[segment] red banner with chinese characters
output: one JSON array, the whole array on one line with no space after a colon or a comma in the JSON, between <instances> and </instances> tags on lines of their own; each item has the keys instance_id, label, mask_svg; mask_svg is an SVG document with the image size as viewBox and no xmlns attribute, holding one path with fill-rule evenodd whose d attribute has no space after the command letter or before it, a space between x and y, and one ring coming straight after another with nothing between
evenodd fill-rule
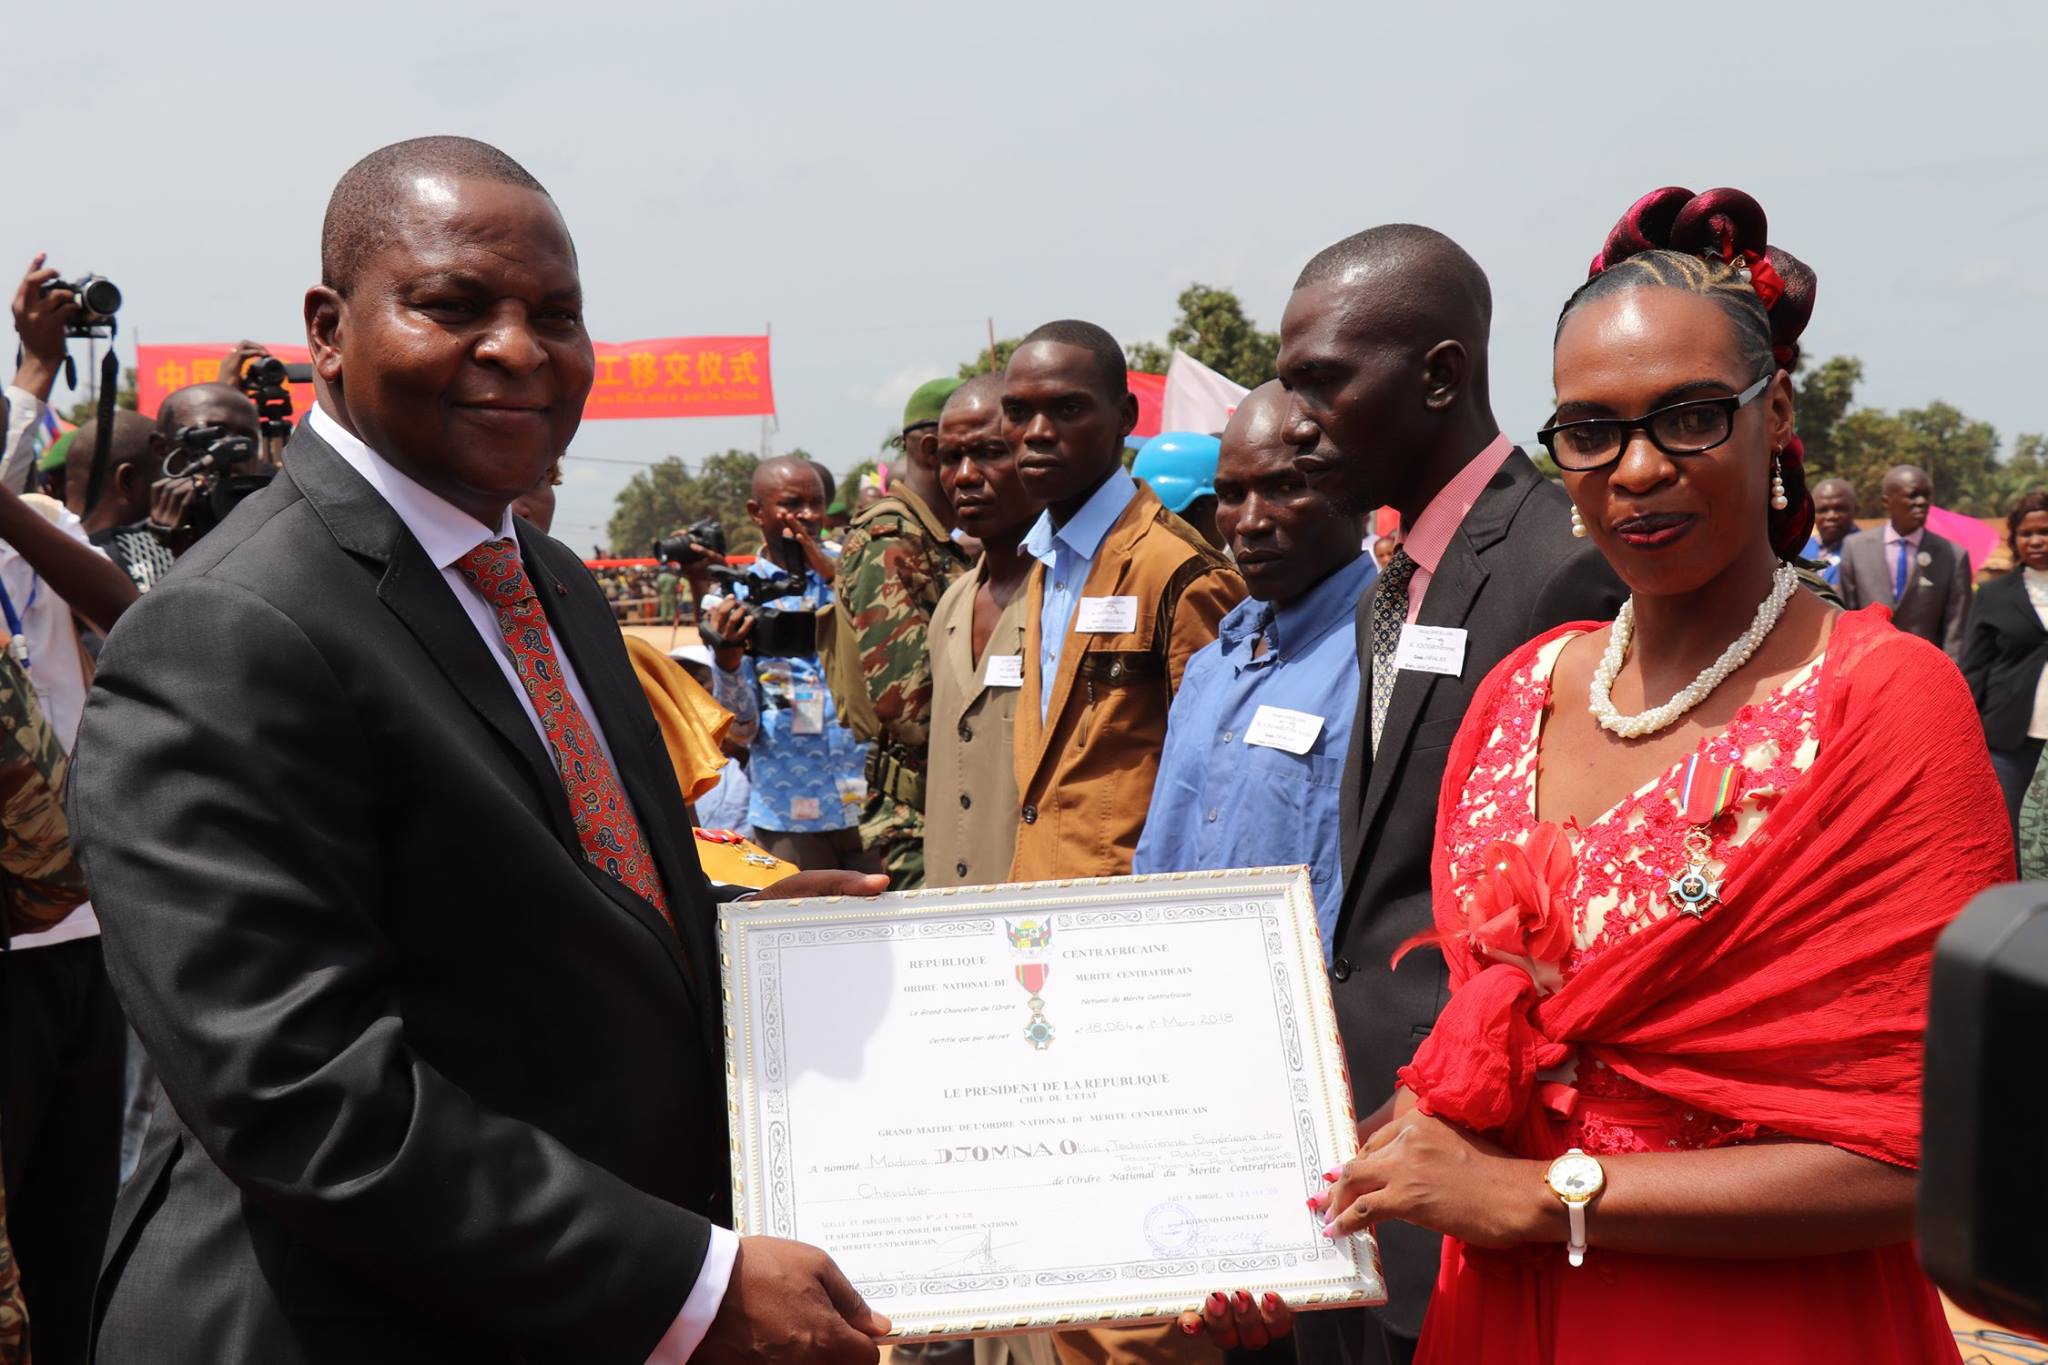
<instances>
[{"instance_id":1,"label":"red banner with chinese characters","mask_svg":"<svg viewBox=\"0 0 2048 1365\"><path fill-rule=\"evenodd\" d=\"M234 347L230 344L182 344L174 345L137 345L138 409L145 416L154 418L163 399L171 392L189 385L221 381L223 364ZM306 364L310 358L306 346L275 345L267 347L272 355L288 364ZM294 414L303 416L316 402L311 384L291 384Z\"/></svg>"},{"instance_id":2,"label":"red banner with chinese characters","mask_svg":"<svg viewBox=\"0 0 2048 1365\"><path fill-rule=\"evenodd\" d=\"M753 416L774 413L768 336L668 337L620 343L595 343L595 380L584 411L584 419ZM233 347L226 344L140 345L137 349L139 409L153 417L166 394L185 385L220 381L222 364ZM289 364L305 364L310 357L305 346L273 345L269 352ZM295 414L304 415L315 401L311 385L291 385Z\"/></svg>"},{"instance_id":3,"label":"red banner with chinese characters","mask_svg":"<svg viewBox=\"0 0 2048 1365\"><path fill-rule=\"evenodd\" d=\"M773 414L774 408L769 361L769 338L765 335L669 338L596 345L596 377L585 410L585 418L729 417Z\"/></svg>"}]
</instances>

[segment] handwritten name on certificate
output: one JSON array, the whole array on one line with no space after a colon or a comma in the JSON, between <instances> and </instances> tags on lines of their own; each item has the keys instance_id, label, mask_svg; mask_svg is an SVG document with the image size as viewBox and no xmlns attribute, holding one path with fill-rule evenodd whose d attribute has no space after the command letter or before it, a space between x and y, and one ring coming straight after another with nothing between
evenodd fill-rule
<instances>
[{"instance_id":1,"label":"handwritten name on certificate","mask_svg":"<svg viewBox=\"0 0 2048 1365\"><path fill-rule=\"evenodd\" d=\"M720 907L738 1229L820 1245L903 1337L974 1335L1085 1323L1163 1321L1222 1288L1277 1293L1299 1310L1384 1301L1371 1239L1329 1243L1304 1201L1326 1169L1354 1154L1354 1128L1305 869L1268 869L907 892L871 899L741 903Z\"/></svg>"}]
</instances>

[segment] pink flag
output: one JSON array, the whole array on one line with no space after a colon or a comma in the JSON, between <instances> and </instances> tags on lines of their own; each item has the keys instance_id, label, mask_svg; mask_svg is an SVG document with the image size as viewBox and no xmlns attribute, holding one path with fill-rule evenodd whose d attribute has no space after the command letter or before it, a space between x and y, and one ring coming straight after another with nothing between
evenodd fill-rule
<instances>
[{"instance_id":1,"label":"pink flag","mask_svg":"<svg viewBox=\"0 0 2048 1365\"><path fill-rule=\"evenodd\" d=\"M1973 575L1982 571L1991 554L1997 550L2001 542L2000 532L1979 519L1963 515L1934 505L1929 511L1925 528L1960 546L1969 559Z\"/></svg>"}]
</instances>

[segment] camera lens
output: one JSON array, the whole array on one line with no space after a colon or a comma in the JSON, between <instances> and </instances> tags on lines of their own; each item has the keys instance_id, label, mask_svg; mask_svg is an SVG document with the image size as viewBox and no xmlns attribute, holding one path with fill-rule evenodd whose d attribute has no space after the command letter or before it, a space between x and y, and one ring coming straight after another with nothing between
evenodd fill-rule
<instances>
[{"instance_id":1,"label":"camera lens","mask_svg":"<svg viewBox=\"0 0 2048 1365\"><path fill-rule=\"evenodd\" d=\"M265 356L256 360L249 365L245 373L256 382L267 385L282 385L287 381L286 365L274 357Z\"/></svg>"},{"instance_id":2,"label":"camera lens","mask_svg":"<svg viewBox=\"0 0 2048 1365\"><path fill-rule=\"evenodd\" d=\"M89 276L80 282L79 302L86 313L104 317L117 313L123 302L121 291L110 281L103 277Z\"/></svg>"}]
</instances>

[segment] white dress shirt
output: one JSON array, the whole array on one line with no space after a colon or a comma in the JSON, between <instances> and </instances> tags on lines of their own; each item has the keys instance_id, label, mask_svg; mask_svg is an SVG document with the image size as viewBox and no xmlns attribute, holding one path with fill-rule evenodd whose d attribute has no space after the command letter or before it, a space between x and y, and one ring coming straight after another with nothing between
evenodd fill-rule
<instances>
[{"instance_id":1,"label":"white dress shirt","mask_svg":"<svg viewBox=\"0 0 2048 1365\"><path fill-rule=\"evenodd\" d=\"M316 406L308 416L312 429L384 499L433 562L489 650L548 753L553 753L539 718L519 680L492 607L453 566L473 548L495 538L517 539L509 506L501 515L499 527L489 527L409 478ZM701 1342L724 1297L736 1258L739 1240L732 1231L714 1226L700 1275L681 1305L681 1310L648 1359L648 1365L682 1365ZM585 717L608 763L612 755L600 723L566 650L557 646L556 655L566 687Z\"/></svg>"}]
</instances>

